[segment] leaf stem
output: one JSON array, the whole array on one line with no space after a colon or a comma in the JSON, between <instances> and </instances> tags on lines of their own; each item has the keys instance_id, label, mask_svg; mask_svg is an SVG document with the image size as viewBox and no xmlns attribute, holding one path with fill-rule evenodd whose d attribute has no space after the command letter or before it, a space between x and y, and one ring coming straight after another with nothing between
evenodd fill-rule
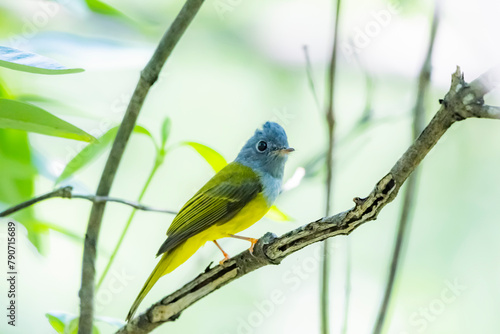
<instances>
[{"instance_id":1,"label":"leaf stem","mask_svg":"<svg viewBox=\"0 0 500 334\"><path fill-rule=\"evenodd\" d=\"M125 236L138 209L134 208L131 213L129 217L114 249L104 270L96 286L96 291L98 291L104 280L111 267L118 252L121 246ZM150 173L146 182L144 185L140 194L138 197L137 202L141 201L155 174L158 169L161 165L162 161L157 158Z\"/></svg>"}]
</instances>

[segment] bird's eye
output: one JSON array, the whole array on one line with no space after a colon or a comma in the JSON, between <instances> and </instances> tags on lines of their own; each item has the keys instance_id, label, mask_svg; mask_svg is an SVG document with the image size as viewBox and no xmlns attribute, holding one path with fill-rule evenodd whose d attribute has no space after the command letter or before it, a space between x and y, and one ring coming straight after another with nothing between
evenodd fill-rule
<instances>
[{"instance_id":1,"label":"bird's eye","mask_svg":"<svg viewBox=\"0 0 500 334\"><path fill-rule=\"evenodd\" d=\"M257 150L260 152L264 152L267 148L267 143L264 141L259 141L256 146Z\"/></svg>"}]
</instances>

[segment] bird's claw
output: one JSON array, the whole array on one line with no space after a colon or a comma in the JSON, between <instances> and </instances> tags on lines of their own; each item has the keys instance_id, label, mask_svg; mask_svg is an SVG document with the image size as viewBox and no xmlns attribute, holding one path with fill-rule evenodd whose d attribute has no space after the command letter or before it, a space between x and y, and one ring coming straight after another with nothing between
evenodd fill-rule
<instances>
[{"instance_id":1,"label":"bird's claw","mask_svg":"<svg viewBox=\"0 0 500 334\"><path fill-rule=\"evenodd\" d=\"M251 242L251 245L249 249L248 249L251 254L253 255L254 247L255 245L258 241L259 240L254 238L250 238L247 240Z\"/></svg>"},{"instance_id":2,"label":"bird's claw","mask_svg":"<svg viewBox=\"0 0 500 334\"><path fill-rule=\"evenodd\" d=\"M223 259L220 261L219 262L220 265L222 266L226 261L230 259L230 258L226 253L224 258L225 259Z\"/></svg>"}]
</instances>

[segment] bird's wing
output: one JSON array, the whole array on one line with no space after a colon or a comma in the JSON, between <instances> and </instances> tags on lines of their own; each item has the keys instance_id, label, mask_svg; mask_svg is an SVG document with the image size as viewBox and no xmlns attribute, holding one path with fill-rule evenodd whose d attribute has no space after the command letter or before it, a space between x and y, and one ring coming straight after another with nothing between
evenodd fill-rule
<instances>
[{"instance_id":1,"label":"bird's wing","mask_svg":"<svg viewBox=\"0 0 500 334\"><path fill-rule=\"evenodd\" d=\"M225 223L235 216L244 206L257 196L258 193L262 191L262 186L258 175L250 168L233 162L220 171L185 204L173 221L167 232L168 237L158 251L157 256L167 251L172 249L184 241L213 225Z\"/></svg>"}]
</instances>

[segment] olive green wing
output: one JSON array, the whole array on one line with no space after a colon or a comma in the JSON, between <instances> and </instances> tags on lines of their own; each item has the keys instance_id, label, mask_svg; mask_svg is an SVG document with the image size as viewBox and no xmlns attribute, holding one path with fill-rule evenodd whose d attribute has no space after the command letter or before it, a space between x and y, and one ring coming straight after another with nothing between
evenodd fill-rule
<instances>
[{"instance_id":1,"label":"olive green wing","mask_svg":"<svg viewBox=\"0 0 500 334\"><path fill-rule=\"evenodd\" d=\"M174 248L189 238L216 224L222 224L228 221L232 218L248 203L257 196L258 193L262 191L262 186L259 178L255 172L250 168L233 162L220 171L185 204L173 221L167 232L168 237L158 251L157 256L165 252Z\"/></svg>"}]
</instances>

